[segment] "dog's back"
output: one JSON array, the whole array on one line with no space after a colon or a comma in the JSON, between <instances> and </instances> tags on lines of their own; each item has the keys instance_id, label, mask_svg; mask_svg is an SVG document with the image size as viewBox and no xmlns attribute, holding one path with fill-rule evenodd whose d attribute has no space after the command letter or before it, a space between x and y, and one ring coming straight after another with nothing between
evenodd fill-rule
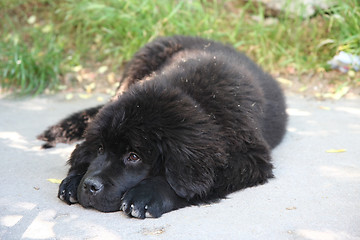
<instances>
[{"instance_id":1,"label":"dog's back","mask_svg":"<svg viewBox=\"0 0 360 240\"><path fill-rule=\"evenodd\" d=\"M166 55L162 58L162 62L151 67L152 71L145 76L155 75L159 77L162 73L166 79L162 81L171 81L171 84L177 84L182 88L205 108L209 114L214 115L215 118L226 119L226 114L230 118L236 117L236 113L241 107L243 111L248 111L255 115L252 117L257 121L262 131L263 136L272 149L279 144L285 132L286 123L287 119L285 102L283 94L278 84L270 75L265 72L245 55L228 45L201 38L184 36L175 36L171 37L162 37L150 43L138 52L138 56L142 56L145 52L156 49L166 48ZM243 118L242 113L239 113L238 119ZM235 126L225 126L233 129Z\"/></svg>"}]
</instances>

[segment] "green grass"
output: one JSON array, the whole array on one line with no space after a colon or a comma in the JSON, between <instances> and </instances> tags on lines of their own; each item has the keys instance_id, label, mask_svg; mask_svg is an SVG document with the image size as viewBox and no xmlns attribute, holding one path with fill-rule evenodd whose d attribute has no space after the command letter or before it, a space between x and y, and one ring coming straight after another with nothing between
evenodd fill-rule
<instances>
[{"instance_id":1,"label":"green grass","mask_svg":"<svg viewBox=\"0 0 360 240\"><path fill-rule=\"evenodd\" d=\"M5 88L19 87L22 94L35 93L35 94L43 92L47 87L54 88L59 84L60 67L63 56L61 52L62 49L54 42L54 38L50 36L43 38L34 40L32 48L21 42L20 43L16 35L14 38L5 42L0 42L0 68L2 73L1 78L1 85Z\"/></svg>"},{"instance_id":2,"label":"green grass","mask_svg":"<svg viewBox=\"0 0 360 240\"><path fill-rule=\"evenodd\" d=\"M219 28L216 17L216 9L208 4L202 4L198 1L163 1L143 0L121 1L116 0L92 1L83 0L81 1L68 1L61 5L62 9L57 11L57 19L65 19L60 29L62 33L72 37L74 40L72 48L76 50L78 54L82 55L89 51L89 48L98 54L90 56L95 60L102 60L109 57L116 59L118 63L130 59L134 52L141 46L160 35L178 34L199 35L211 37L216 34L205 33L210 30L209 26L213 26Z\"/></svg>"},{"instance_id":3,"label":"green grass","mask_svg":"<svg viewBox=\"0 0 360 240\"><path fill-rule=\"evenodd\" d=\"M46 89L57 89L64 75L78 65L87 66L106 65L114 71L127 62L138 48L158 36L180 34L201 36L231 43L240 50L247 53L267 70L272 71L283 72L290 67L298 73L313 71L326 68L326 62L342 49L356 55L360 53L360 7L356 0L339 1L337 5L332 8L330 13L319 11L314 18L293 17L288 11L278 17L276 24L267 24L265 8L250 2L211 0L175 1L131 0L68 0L64 1L42 0L1 0L0 7L0 84L3 89L28 94L41 93Z\"/></svg>"}]
</instances>

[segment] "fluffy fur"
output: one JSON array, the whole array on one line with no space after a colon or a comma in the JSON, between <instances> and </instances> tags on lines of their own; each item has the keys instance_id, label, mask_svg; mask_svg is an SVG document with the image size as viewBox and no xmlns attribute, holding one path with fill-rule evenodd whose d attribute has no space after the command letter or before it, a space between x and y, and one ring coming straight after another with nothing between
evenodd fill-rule
<instances>
[{"instance_id":1,"label":"fluffy fur","mask_svg":"<svg viewBox=\"0 0 360 240\"><path fill-rule=\"evenodd\" d=\"M285 132L286 118L284 97L276 81L245 56L231 47L212 41L193 37L175 36L157 39L141 48L128 65L121 80L121 85L116 95L108 104L76 113L45 131L39 138L45 141L44 147L52 147L58 142L70 142L85 139L76 148L69 159L70 169L68 175L60 185L59 198L70 204L78 202L85 207L91 207L104 212L122 210L130 216L141 218L148 216L158 217L169 211L189 205L217 200L236 190L265 183L269 178L273 177L270 150L280 142Z\"/></svg>"}]
</instances>

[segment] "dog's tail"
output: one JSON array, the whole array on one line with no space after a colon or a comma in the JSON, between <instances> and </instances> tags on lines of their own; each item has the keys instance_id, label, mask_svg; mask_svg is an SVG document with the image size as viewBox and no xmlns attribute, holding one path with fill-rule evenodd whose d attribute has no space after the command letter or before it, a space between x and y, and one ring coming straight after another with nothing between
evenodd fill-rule
<instances>
[{"instance_id":1,"label":"dog's tail","mask_svg":"<svg viewBox=\"0 0 360 240\"><path fill-rule=\"evenodd\" d=\"M55 147L57 143L72 143L79 140L83 139L84 132L87 127L89 123L95 116L104 105L99 106L90 108L77 112L62 120L55 125L51 126L45 131L36 138L40 140L47 142L42 145L43 150L44 149Z\"/></svg>"}]
</instances>

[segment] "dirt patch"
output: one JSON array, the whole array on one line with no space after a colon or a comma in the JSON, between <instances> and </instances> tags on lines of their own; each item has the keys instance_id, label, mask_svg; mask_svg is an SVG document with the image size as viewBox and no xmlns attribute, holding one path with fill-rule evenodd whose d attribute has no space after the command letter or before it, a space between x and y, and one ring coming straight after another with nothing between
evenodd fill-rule
<instances>
[{"instance_id":1,"label":"dirt patch","mask_svg":"<svg viewBox=\"0 0 360 240\"><path fill-rule=\"evenodd\" d=\"M334 99L358 97L360 96L360 72L351 72L355 75L341 73L338 71L309 72L298 74L290 69L286 69L272 74L279 82L284 90L288 91L308 97L311 97L319 99ZM100 66L96 66L96 67L76 69L76 71L69 73L62 77L63 84L60 88L61 92L79 94L84 97L88 96L94 93L103 93L111 95L113 96L119 84L123 69L119 69L118 71L112 71Z\"/></svg>"},{"instance_id":2,"label":"dirt patch","mask_svg":"<svg viewBox=\"0 0 360 240\"><path fill-rule=\"evenodd\" d=\"M319 99L334 99L360 97L360 72L353 72L350 74L345 74L338 71L331 71L327 72L309 72L301 74L291 73L281 72L283 73L272 74L280 83L283 88L287 91L303 95L309 97L313 97Z\"/></svg>"}]
</instances>

